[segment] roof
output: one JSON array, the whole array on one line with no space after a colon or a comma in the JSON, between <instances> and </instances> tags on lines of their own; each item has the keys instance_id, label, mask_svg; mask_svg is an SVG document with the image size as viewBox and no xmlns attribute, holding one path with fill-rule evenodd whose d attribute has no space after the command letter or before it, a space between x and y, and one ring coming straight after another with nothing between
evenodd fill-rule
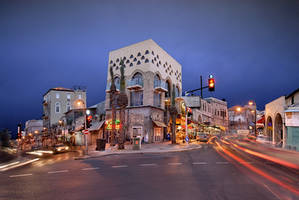
<instances>
[{"instance_id":1,"label":"roof","mask_svg":"<svg viewBox=\"0 0 299 200\"><path fill-rule=\"evenodd\" d=\"M90 128L87 130L92 131L96 131L100 129L103 125L105 122L105 120L101 121L96 121L92 122L92 124Z\"/></svg>"},{"instance_id":2,"label":"roof","mask_svg":"<svg viewBox=\"0 0 299 200\"><path fill-rule=\"evenodd\" d=\"M153 120L154 124L159 127L167 127L164 122L157 121Z\"/></svg>"},{"instance_id":3,"label":"roof","mask_svg":"<svg viewBox=\"0 0 299 200\"><path fill-rule=\"evenodd\" d=\"M60 87L54 87L56 88L52 88L47 91L43 96L44 96L51 91L61 91L74 92L74 90L72 89Z\"/></svg>"},{"instance_id":4,"label":"roof","mask_svg":"<svg viewBox=\"0 0 299 200\"><path fill-rule=\"evenodd\" d=\"M299 92L299 88L298 88L292 92L288 95L287 94L286 98L290 98L292 96L296 93Z\"/></svg>"}]
</instances>

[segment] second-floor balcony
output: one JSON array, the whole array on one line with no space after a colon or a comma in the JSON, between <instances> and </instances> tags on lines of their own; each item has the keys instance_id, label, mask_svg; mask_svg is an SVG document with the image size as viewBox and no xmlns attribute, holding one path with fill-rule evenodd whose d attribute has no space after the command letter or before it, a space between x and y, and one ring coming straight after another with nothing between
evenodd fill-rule
<instances>
[{"instance_id":1,"label":"second-floor balcony","mask_svg":"<svg viewBox=\"0 0 299 200\"><path fill-rule=\"evenodd\" d=\"M133 79L128 81L127 82L127 89L131 90L135 90L142 89L143 87L143 80L141 79Z\"/></svg>"},{"instance_id":2,"label":"second-floor balcony","mask_svg":"<svg viewBox=\"0 0 299 200\"><path fill-rule=\"evenodd\" d=\"M157 91L163 92L167 92L168 90L167 83L161 80L155 80L154 83L154 89Z\"/></svg>"}]
</instances>

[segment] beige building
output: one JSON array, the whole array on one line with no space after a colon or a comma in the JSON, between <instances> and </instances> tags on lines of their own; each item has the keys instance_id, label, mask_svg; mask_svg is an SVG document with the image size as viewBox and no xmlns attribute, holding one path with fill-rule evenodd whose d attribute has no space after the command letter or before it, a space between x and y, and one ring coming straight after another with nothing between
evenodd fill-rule
<instances>
[{"instance_id":1,"label":"beige building","mask_svg":"<svg viewBox=\"0 0 299 200\"><path fill-rule=\"evenodd\" d=\"M85 109L86 107L86 94L85 90L77 89L76 90L59 87L55 88L53 88L48 90L43 96L43 126L47 129L49 130L57 125L60 119L61 120L62 119L65 113L73 109Z\"/></svg>"},{"instance_id":2,"label":"beige building","mask_svg":"<svg viewBox=\"0 0 299 200\"><path fill-rule=\"evenodd\" d=\"M282 96L276 99L269 103L265 107L265 126L264 133L269 136L272 141L272 143L286 148L299 150L299 92L299 88L290 94L286 96Z\"/></svg>"},{"instance_id":3,"label":"beige building","mask_svg":"<svg viewBox=\"0 0 299 200\"><path fill-rule=\"evenodd\" d=\"M127 138L139 135L144 138L144 142L158 142L162 141L166 128L165 119L166 113L165 100L170 97L172 85L175 85L176 97L181 96L182 86L181 80L182 76L181 69L181 65L151 39L112 51L109 54L108 73L110 67L112 67L115 75L115 82L117 89L119 89L120 81L120 60L124 58L125 66L126 91L129 104L126 110L126 118ZM105 105L106 111L106 120L107 130L109 131L111 127L108 123L111 123L111 110L109 98L109 92L111 81L111 79L109 72L107 78L106 101ZM117 114L117 119L119 119L119 114Z\"/></svg>"}]
</instances>

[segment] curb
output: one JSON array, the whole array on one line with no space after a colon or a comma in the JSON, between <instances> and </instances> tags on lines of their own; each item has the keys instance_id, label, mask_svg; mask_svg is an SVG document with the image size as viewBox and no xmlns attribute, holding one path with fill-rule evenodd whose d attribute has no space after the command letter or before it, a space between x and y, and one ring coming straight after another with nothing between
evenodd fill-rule
<instances>
[{"instance_id":1,"label":"curb","mask_svg":"<svg viewBox=\"0 0 299 200\"><path fill-rule=\"evenodd\" d=\"M200 146L194 148L186 149L171 150L165 151L139 151L123 152L113 152L101 155L93 155L89 156L75 157L74 160L83 160L91 158L105 157L106 156L117 155L134 154L152 154L150 153L157 154L167 153L180 152L189 151L198 149L202 148L201 144Z\"/></svg>"}]
</instances>

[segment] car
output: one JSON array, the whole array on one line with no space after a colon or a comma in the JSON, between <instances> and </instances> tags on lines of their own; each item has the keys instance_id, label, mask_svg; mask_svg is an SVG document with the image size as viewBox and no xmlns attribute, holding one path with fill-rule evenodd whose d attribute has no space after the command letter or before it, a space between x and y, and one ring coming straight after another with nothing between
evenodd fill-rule
<instances>
[{"instance_id":1,"label":"car","mask_svg":"<svg viewBox=\"0 0 299 200\"><path fill-rule=\"evenodd\" d=\"M61 144L57 144L59 145L55 145L53 149L53 153L55 154L59 153L66 152L70 149L69 148L67 145Z\"/></svg>"},{"instance_id":2,"label":"car","mask_svg":"<svg viewBox=\"0 0 299 200\"><path fill-rule=\"evenodd\" d=\"M204 142L208 142L209 137L208 136L207 134L203 133L199 133L199 135L198 133L196 137L197 141Z\"/></svg>"},{"instance_id":3,"label":"car","mask_svg":"<svg viewBox=\"0 0 299 200\"><path fill-rule=\"evenodd\" d=\"M269 136L262 135L258 135L256 138L256 141L260 143L267 144L271 144L272 142Z\"/></svg>"}]
</instances>

